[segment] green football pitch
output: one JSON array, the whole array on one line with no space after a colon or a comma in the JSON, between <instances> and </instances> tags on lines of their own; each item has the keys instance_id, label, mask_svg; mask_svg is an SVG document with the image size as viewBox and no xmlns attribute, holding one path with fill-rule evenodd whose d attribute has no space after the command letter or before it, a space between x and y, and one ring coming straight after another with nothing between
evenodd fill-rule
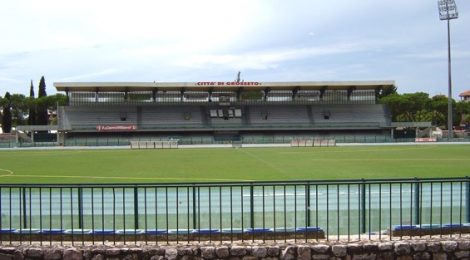
<instances>
[{"instance_id":1,"label":"green football pitch","mask_svg":"<svg viewBox=\"0 0 470 260\"><path fill-rule=\"evenodd\" d=\"M470 175L470 145L411 145L407 146L371 146L304 148L253 148L227 149L223 148L147 150L43 150L0 150L0 183L133 183L188 182L219 182L267 180L286 180L353 179L451 177L460 177Z\"/></svg>"}]
</instances>

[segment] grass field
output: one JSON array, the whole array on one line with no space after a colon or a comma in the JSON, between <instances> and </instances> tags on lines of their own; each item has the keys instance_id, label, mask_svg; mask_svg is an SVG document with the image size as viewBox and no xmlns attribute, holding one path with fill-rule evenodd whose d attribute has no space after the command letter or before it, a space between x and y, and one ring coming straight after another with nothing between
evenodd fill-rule
<instances>
[{"instance_id":1,"label":"grass field","mask_svg":"<svg viewBox=\"0 0 470 260\"><path fill-rule=\"evenodd\" d=\"M470 175L470 145L437 145L415 146L405 146L336 147L330 148L253 148L231 149L184 149L162 150L72 150L18 151L8 150L0 151L0 183L138 183L179 182L234 181L265 180L297 180L336 179L434 177L457 177Z\"/></svg>"}]
</instances>

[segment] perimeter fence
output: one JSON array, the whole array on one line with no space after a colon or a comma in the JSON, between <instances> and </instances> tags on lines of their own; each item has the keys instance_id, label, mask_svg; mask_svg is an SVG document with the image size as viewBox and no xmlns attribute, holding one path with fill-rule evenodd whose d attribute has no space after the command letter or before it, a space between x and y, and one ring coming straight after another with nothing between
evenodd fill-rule
<instances>
[{"instance_id":1,"label":"perimeter fence","mask_svg":"<svg viewBox=\"0 0 470 260\"><path fill-rule=\"evenodd\" d=\"M353 180L210 183L63 185L46 185L0 184L0 244L63 243L167 243L171 241L186 243L244 240L342 240L353 241L373 238L383 240L400 239L404 236L460 236L470 232L470 178Z\"/></svg>"},{"instance_id":2,"label":"perimeter fence","mask_svg":"<svg viewBox=\"0 0 470 260\"><path fill-rule=\"evenodd\" d=\"M229 139L223 140L217 140L210 136L194 136L190 137L184 136L171 136L171 139L178 140L178 145L202 145L225 144L231 144L235 141L244 144L288 144L294 139L302 139L311 140L316 139L333 140L337 143L415 143L415 138L392 138L388 136L380 135L373 135L329 136L298 135L290 136L244 136L236 140ZM132 141L151 141L168 140L168 137L93 137L80 137L68 138L60 145L67 146L129 146ZM9 141L0 141L0 148L27 147L45 147L58 146L58 142L16 142L14 139ZM470 142L470 138L453 138L450 142ZM445 142L449 142L447 138L440 138L434 143Z\"/></svg>"}]
</instances>

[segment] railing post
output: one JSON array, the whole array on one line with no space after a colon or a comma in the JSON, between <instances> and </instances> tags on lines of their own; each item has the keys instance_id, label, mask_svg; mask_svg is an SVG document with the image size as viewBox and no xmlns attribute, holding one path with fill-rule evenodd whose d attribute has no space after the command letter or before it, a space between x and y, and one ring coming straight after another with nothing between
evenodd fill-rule
<instances>
[{"instance_id":1,"label":"railing post","mask_svg":"<svg viewBox=\"0 0 470 260\"><path fill-rule=\"evenodd\" d=\"M361 190L361 227L361 231L362 233L366 233L366 184L364 179L362 179Z\"/></svg>"},{"instance_id":2,"label":"railing post","mask_svg":"<svg viewBox=\"0 0 470 260\"><path fill-rule=\"evenodd\" d=\"M255 227L254 222L254 190L253 183L251 183L250 186L250 227L253 228Z\"/></svg>"},{"instance_id":3,"label":"railing post","mask_svg":"<svg viewBox=\"0 0 470 260\"><path fill-rule=\"evenodd\" d=\"M421 210L420 191L420 183L418 179L416 178L414 179L416 180L415 183L414 195L415 205L415 219L414 224L418 224L417 225L421 224L420 221L421 217L420 214ZM412 222L411 224L413 224Z\"/></svg>"},{"instance_id":4,"label":"railing post","mask_svg":"<svg viewBox=\"0 0 470 260\"><path fill-rule=\"evenodd\" d=\"M468 176L465 178L467 179L466 186L466 216L467 222L470 222L470 177Z\"/></svg>"},{"instance_id":5,"label":"railing post","mask_svg":"<svg viewBox=\"0 0 470 260\"><path fill-rule=\"evenodd\" d=\"M138 196L138 187L134 187L134 228L137 229L139 228L139 213Z\"/></svg>"},{"instance_id":6,"label":"railing post","mask_svg":"<svg viewBox=\"0 0 470 260\"><path fill-rule=\"evenodd\" d=\"M310 226L311 222L310 217L310 186L308 183L305 187L305 195L306 213L306 226Z\"/></svg>"},{"instance_id":7,"label":"railing post","mask_svg":"<svg viewBox=\"0 0 470 260\"><path fill-rule=\"evenodd\" d=\"M79 228L81 229L85 228L83 226L83 192L82 187L79 187L78 190L78 220Z\"/></svg>"},{"instance_id":8,"label":"railing post","mask_svg":"<svg viewBox=\"0 0 470 260\"><path fill-rule=\"evenodd\" d=\"M192 193L193 209L192 208L193 212L193 228L196 229L196 225L197 221L196 216L197 216L196 211L196 190L194 185L193 183ZM191 138L191 143L192 141L192 136Z\"/></svg>"},{"instance_id":9,"label":"railing post","mask_svg":"<svg viewBox=\"0 0 470 260\"><path fill-rule=\"evenodd\" d=\"M23 216L23 227L26 228L27 228L27 213L26 208L27 210L26 201L26 188L21 188L22 190L22 200Z\"/></svg>"}]
</instances>

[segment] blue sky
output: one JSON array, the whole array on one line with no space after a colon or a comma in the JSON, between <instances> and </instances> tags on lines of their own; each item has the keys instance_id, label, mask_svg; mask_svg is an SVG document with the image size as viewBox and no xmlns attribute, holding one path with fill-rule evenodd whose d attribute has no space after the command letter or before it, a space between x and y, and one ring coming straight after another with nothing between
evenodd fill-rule
<instances>
[{"instance_id":1,"label":"blue sky","mask_svg":"<svg viewBox=\"0 0 470 260\"><path fill-rule=\"evenodd\" d=\"M312 81L357 80L395 80L400 93L423 91L432 94L447 94L447 50L446 23L438 19L437 0L331 0L327 1L309 0L173 0L169 1L145 0L131 1L85 0L77 1L49 0L37 1L16 0L0 2L0 29L2 36L0 43L0 96L7 92L29 94L30 79L37 89L40 76L45 75L48 93L55 93L52 82L67 81L223 81L235 80L238 70L245 81ZM456 0L460 18L451 22L453 62L453 97L470 88L470 1Z\"/></svg>"}]
</instances>

